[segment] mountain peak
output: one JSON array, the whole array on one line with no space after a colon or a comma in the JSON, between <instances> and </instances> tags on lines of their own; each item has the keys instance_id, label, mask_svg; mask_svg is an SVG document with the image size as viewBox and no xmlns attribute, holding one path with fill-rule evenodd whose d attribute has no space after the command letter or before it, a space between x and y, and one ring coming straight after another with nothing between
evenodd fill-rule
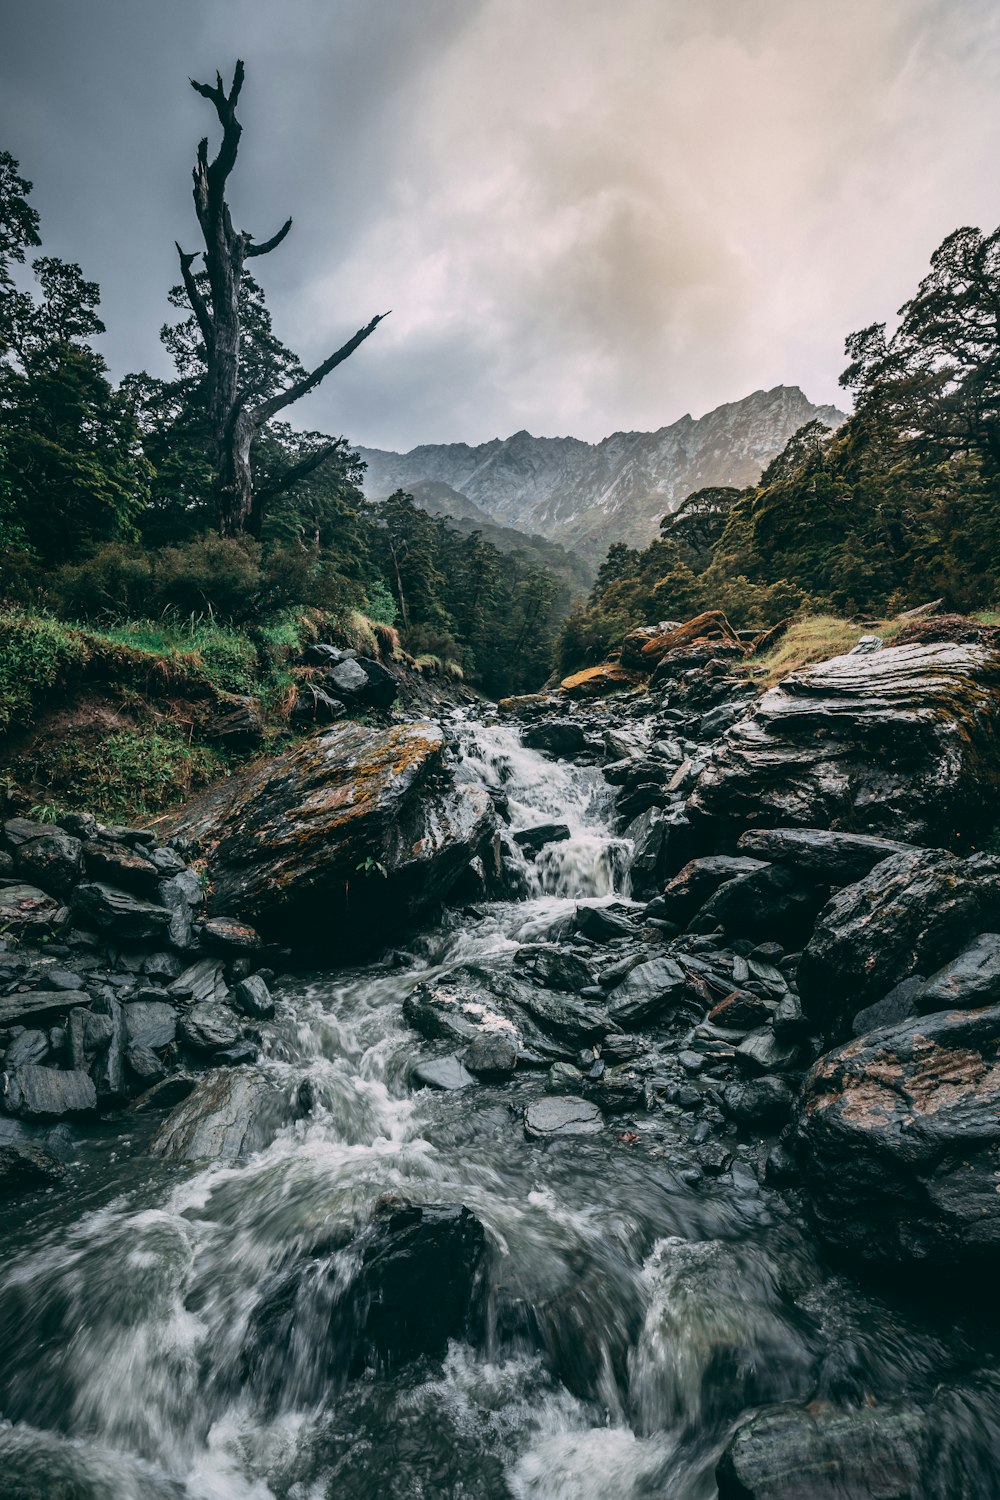
<instances>
[{"instance_id":1,"label":"mountain peak","mask_svg":"<svg viewBox=\"0 0 1000 1500\"><path fill-rule=\"evenodd\" d=\"M597 559L614 540L642 547L655 537L662 514L674 511L691 491L711 485L743 486L753 483L799 427L816 418L836 427L847 418L835 408L814 406L797 386L779 385L721 405L696 420L689 413L655 432L616 432L596 444L573 438L538 438L525 429L474 447L464 444L422 445L406 455L371 449L358 450L367 464L364 489L369 498L381 498L399 487L416 489L432 481L471 503L499 525L536 533Z\"/></svg>"}]
</instances>

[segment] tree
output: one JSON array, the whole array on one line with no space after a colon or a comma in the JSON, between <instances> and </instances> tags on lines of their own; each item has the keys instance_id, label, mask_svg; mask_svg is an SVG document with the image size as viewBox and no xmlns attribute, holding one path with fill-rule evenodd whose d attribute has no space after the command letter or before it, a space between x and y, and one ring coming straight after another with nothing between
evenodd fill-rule
<instances>
[{"instance_id":1,"label":"tree","mask_svg":"<svg viewBox=\"0 0 1000 1500\"><path fill-rule=\"evenodd\" d=\"M848 337L845 349L851 361L840 382L854 392L858 416L876 413L902 435L942 454L976 451L994 474L1000 473L1000 228L987 235L975 228L963 227L950 234L933 254L930 270L913 298L900 309L900 323L890 337L883 322L874 324Z\"/></svg>"},{"instance_id":2,"label":"tree","mask_svg":"<svg viewBox=\"0 0 1000 1500\"><path fill-rule=\"evenodd\" d=\"M207 366L205 392L216 462L216 500L220 533L225 536L245 531L259 535L266 501L315 470L337 451L337 443L311 453L279 480L279 490L253 489L250 450L265 424L316 387L366 340L386 314L377 315L315 369L301 374L265 399L255 399L241 374L241 296L245 260L270 253L280 245L291 228L291 218L269 240L257 244L249 234L234 229L225 195L227 182L236 162L242 128L235 113L244 79L244 63L238 60L228 94L218 73L215 86L192 82L193 89L214 105L224 135L215 159L209 162L207 137L199 143L193 176L195 209L205 242L204 260L209 290L205 294L192 268L197 255L177 247L185 290L204 343Z\"/></svg>"}]
</instances>

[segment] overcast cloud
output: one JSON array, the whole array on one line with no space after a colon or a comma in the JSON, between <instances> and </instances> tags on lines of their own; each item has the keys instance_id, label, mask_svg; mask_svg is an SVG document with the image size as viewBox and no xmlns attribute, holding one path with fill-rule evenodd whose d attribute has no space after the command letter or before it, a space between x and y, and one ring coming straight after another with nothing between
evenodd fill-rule
<instances>
[{"instance_id":1,"label":"overcast cloud","mask_svg":"<svg viewBox=\"0 0 1000 1500\"><path fill-rule=\"evenodd\" d=\"M188 178L196 142L215 118L185 82L245 57L244 143L231 190L237 222L264 237L292 212L293 236L259 268L280 334L308 362L318 360L376 311L394 310L365 346L296 412L296 419L377 447L487 438L520 429L596 439L618 428L648 429L779 383L799 384L814 401L835 401L845 333L891 314L917 283L936 244L956 225L1000 222L1000 12L992 0L442 0L74 0L1 0L0 140L34 181L47 251L76 259L104 288L105 353L116 376L137 367L169 372L157 338L176 268L172 241L198 245Z\"/></svg>"}]
</instances>

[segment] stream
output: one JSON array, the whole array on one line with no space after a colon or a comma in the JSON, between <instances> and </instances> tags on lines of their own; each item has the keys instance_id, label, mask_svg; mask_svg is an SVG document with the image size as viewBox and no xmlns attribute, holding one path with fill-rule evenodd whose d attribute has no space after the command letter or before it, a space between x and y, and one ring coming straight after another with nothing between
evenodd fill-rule
<instances>
[{"instance_id":1,"label":"stream","mask_svg":"<svg viewBox=\"0 0 1000 1500\"><path fill-rule=\"evenodd\" d=\"M448 1093L410 1087L412 1065L436 1051L404 1022L401 1005L412 988L462 964L504 970L521 944L556 932L580 903L629 902L628 845L611 831L611 793L597 768L575 767L523 748L514 729L464 726L461 772L507 794L514 829L559 820L572 834L523 866L524 898L447 913L439 926L376 965L282 982L260 1065L290 1096L308 1078L314 1105L261 1152L230 1165L177 1166L145 1152L155 1120L96 1137L84 1147L87 1171L74 1195L49 1195L5 1216L6 1257L0 1272L0 1493L51 1500L396 1500L712 1500L716 1461L741 1414L764 1403L827 1400L846 1405L929 1396L939 1383L978 1369L975 1393L956 1405L950 1443L1000 1431L1000 1400L983 1370L997 1369L996 1331L980 1310L932 1313L918 1296L902 1300L831 1269L820 1257L793 1199L762 1187L744 1159L716 1178L691 1171L691 1121L678 1109L610 1119L597 1134L535 1142L523 1135L523 1105L545 1093L545 1071L519 1071L511 1082ZM276 1273L322 1236L337 1244L387 1194L415 1204L465 1204L486 1228L489 1258L483 1322L472 1342L452 1342L443 1362L415 1362L391 1377L331 1381L327 1356L329 1309L317 1298L312 1321L299 1319L266 1390L244 1381L244 1352ZM978 1493L955 1482L940 1498Z\"/></svg>"}]
</instances>

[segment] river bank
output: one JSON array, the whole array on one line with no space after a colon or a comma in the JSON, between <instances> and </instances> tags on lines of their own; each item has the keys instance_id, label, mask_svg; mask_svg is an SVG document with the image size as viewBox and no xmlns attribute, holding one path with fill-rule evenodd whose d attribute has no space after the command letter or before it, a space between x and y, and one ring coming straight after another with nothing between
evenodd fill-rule
<instances>
[{"instance_id":1,"label":"river bank","mask_svg":"<svg viewBox=\"0 0 1000 1500\"><path fill-rule=\"evenodd\" d=\"M392 883L406 862L371 794L367 843L346 842L342 863L297 863L294 879L326 881L312 922L335 897L345 864L372 860L366 921L382 923L388 949L372 960L297 971L275 943L283 909L238 876L251 863L240 848L187 835L208 887L192 924L228 917L276 922L257 956L275 1013L252 1018L254 1060L159 1056L193 1081L186 1098L158 1110L109 1100L95 1125L40 1123L66 1154L59 1180L8 1199L8 1261L0 1276L4 1482L12 1495L341 1496L725 1497L846 1494L949 1499L988 1493L997 1472L999 1333L981 1297L953 1298L934 1267L962 1265L971 1278L993 1264L991 1066L997 1038L989 934L997 879L991 857L924 846L982 776L992 742L991 642L919 643L861 652L768 703L752 687L743 657L711 634L665 648L651 673L623 664L609 696L577 696L579 687L504 706L502 721L453 713L411 794L421 808L452 797L479 806L475 840L407 931ZM211 1001L231 1016L247 964L230 949ZM194 995L166 998L186 1025ZM119 1007L148 1003L120 988ZM920 1145L899 1160L895 1139Z\"/></svg>"}]
</instances>

